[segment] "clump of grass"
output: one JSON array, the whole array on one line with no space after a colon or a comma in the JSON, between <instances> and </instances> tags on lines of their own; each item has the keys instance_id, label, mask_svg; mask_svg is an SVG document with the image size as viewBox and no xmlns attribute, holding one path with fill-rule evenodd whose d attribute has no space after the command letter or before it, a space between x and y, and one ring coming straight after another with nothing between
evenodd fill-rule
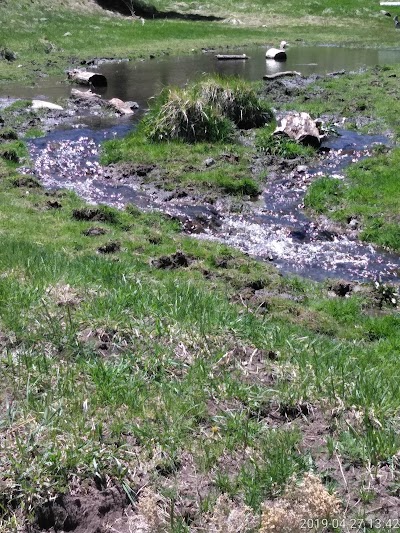
<instances>
[{"instance_id":1,"label":"clump of grass","mask_svg":"<svg viewBox=\"0 0 400 533\"><path fill-rule=\"evenodd\" d=\"M32 103L32 101L31 100L21 99L22 100L17 100L8 106L4 110L6 113L11 112L17 111L24 110L30 107Z\"/></svg>"},{"instance_id":2,"label":"clump of grass","mask_svg":"<svg viewBox=\"0 0 400 533\"><path fill-rule=\"evenodd\" d=\"M234 170L229 173L230 168L228 167L229 171L225 168L218 168L214 170L195 172L190 172L184 175L181 179L182 183L195 184L199 186L212 187L216 187L228 194L237 195L246 195L254 197L260 194L260 188L257 182L252 178L247 176L240 172L234 173Z\"/></svg>"},{"instance_id":3,"label":"clump of grass","mask_svg":"<svg viewBox=\"0 0 400 533\"><path fill-rule=\"evenodd\" d=\"M27 155L27 150L25 144L21 141L11 141L5 143L0 146L0 157L5 160L11 163L19 163L21 159Z\"/></svg>"},{"instance_id":4,"label":"clump of grass","mask_svg":"<svg viewBox=\"0 0 400 533\"><path fill-rule=\"evenodd\" d=\"M238 78L228 78L218 77L207 79L199 84L199 92L204 100L218 109L223 115L227 117L238 127L244 129L248 129L262 126L272 119L272 112L266 102L260 100L252 86L243 80Z\"/></svg>"},{"instance_id":5,"label":"clump of grass","mask_svg":"<svg viewBox=\"0 0 400 533\"><path fill-rule=\"evenodd\" d=\"M42 137L45 135L44 131L39 128L37 128L33 127L33 128L28 129L25 134L25 137L28 139L32 139Z\"/></svg>"},{"instance_id":6,"label":"clump of grass","mask_svg":"<svg viewBox=\"0 0 400 533\"><path fill-rule=\"evenodd\" d=\"M271 117L271 113L266 104L258 99L252 87L244 81L218 78L210 78L184 88L172 88L163 91L150 111L144 122L146 136L153 141L166 141L179 139L191 143L204 141L215 142L223 142L232 140L235 126L242 128L248 128L262 126Z\"/></svg>"},{"instance_id":7,"label":"clump of grass","mask_svg":"<svg viewBox=\"0 0 400 533\"><path fill-rule=\"evenodd\" d=\"M190 143L205 141L216 142L229 140L233 135L233 125L215 109L200 98L186 89L175 88L164 91L161 95L157 104L145 120L145 129L147 137L153 141L183 140Z\"/></svg>"},{"instance_id":8,"label":"clump of grass","mask_svg":"<svg viewBox=\"0 0 400 533\"><path fill-rule=\"evenodd\" d=\"M17 140L18 138L18 134L12 128L6 127L4 127L0 129L0 141Z\"/></svg>"},{"instance_id":9,"label":"clump of grass","mask_svg":"<svg viewBox=\"0 0 400 533\"><path fill-rule=\"evenodd\" d=\"M342 184L339 180L325 176L312 183L309 187L304 200L305 207L313 209L316 213L322 213L327 210L328 207L338 203L340 195L340 191L342 190Z\"/></svg>"}]
</instances>

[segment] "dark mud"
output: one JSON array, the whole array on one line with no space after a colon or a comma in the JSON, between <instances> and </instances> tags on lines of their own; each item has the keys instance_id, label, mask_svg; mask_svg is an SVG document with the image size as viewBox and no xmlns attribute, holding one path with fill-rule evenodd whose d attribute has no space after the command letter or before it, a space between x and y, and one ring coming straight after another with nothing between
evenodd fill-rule
<instances>
[{"instance_id":1,"label":"dark mud","mask_svg":"<svg viewBox=\"0 0 400 533\"><path fill-rule=\"evenodd\" d=\"M100 489L93 485L85 487L80 486L74 493L63 495L42 504L36 510L35 522L30 529L30 533L38 533L44 531L49 531L53 533L65 531L73 531L77 533L105 533L110 531L115 523L121 523L126 517L124 512L128 507L130 502L124 490L118 487L112 487L104 489Z\"/></svg>"}]
</instances>

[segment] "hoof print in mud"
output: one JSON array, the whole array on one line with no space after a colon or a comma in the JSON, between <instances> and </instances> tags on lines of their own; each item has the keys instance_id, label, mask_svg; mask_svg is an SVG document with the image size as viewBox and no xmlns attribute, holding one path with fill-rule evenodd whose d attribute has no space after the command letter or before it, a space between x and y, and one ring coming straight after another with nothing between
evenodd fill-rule
<instances>
[{"instance_id":1,"label":"hoof print in mud","mask_svg":"<svg viewBox=\"0 0 400 533\"><path fill-rule=\"evenodd\" d=\"M179 251L169 256L162 256L157 259L152 260L151 265L156 268L161 269L168 269L170 270L180 268L185 268L189 266L191 262L191 258L182 252Z\"/></svg>"},{"instance_id":2,"label":"hoof print in mud","mask_svg":"<svg viewBox=\"0 0 400 533\"><path fill-rule=\"evenodd\" d=\"M312 408L310 404L305 402L303 403L298 403L293 405L285 404L281 404L279 407L279 413L284 417L289 420L293 420L302 416L309 416L312 412Z\"/></svg>"}]
</instances>

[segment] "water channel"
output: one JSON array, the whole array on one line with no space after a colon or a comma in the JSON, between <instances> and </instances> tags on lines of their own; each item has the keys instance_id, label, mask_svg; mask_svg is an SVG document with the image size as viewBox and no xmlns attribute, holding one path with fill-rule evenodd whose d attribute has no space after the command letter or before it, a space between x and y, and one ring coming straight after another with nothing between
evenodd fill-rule
<instances>
[{"instance_id":1,"label":"water channel","mask_svg":"<svg viewBox=\"0 0 400 533\"><path fill-rule=\"evenodd\" d=\"M217 240L236 247L263 260L271 260L284 272L290 272L316 279L336 277L355 280L369 280L379 275L385 280L397 281L400 270L400 260L398 256L359 242L356 238L335 232L327 225L307 219L302 210L302 202L306 188L316 174L335 174L340 180L345 165L370 154L371 145L388 144L389 140L383 136L366 136L343 130L339 137L329 139L324 143L327 153L319 168L304 170L282 178L269 180L261 197L246 214L222 212L217 205L194 205L181 200L166 202L131 183L105 180L98 159L101 141L125 134L134 127L147 105L149 99L166 85L182 85L204 73L212 72L239 76L251 80L260 80L264 74L288 70L300 71L303 75L322 74L340 70L356 71L366 67L400 62L400 50L385 50L325 47L289 46L287 63L266 62L264 48L230 50L229 53L245 53L251 58L245 61L223 62L215 60L215 50L181 57L167 57L136 62L100 62L96 68L108 78L108 86L102 92L103 97L138 101L141 110L131 119L103 120L99 117L84 116L79 128L64 125L42 138L30 141L29 146L35 174L49 188L61 187L71 189L91 203L104 203L121 208L128 203L133 203L145 210L158 209L175 216L202 216L219 221L197 237ZM72 87L64 81L47 78L30 87L11 86L0 88L0 96L14 98L40 98L54 101L58 98L68 96Z\"/></svg>"}]
</instances>

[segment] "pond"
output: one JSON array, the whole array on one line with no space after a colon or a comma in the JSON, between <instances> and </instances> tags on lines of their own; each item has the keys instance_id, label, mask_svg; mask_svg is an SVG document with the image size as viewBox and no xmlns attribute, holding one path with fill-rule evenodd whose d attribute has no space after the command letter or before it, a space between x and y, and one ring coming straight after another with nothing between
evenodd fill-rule
<instances>
[{"instance_id":1,"label":"pond","mask_svg":"<svg viewBox=\"0 0 400 533\"><path fill-rule=\"evenodd\" d=\"M287 48L287 62L278 62L265 59L265 48L262 47L223 51L228 54L245 53L249 56L249 60L229 61L218 61L215 57L216 51L212 51L184 56L172 57L166 56L149 60L132 62L126 61L101 63L95 70L107 76L108 86L100 91L103 97L108 99L116 97L125 100L133 100L139 103L141 108L146 107L148 99L155 95L164 87L170 85L182 85L206 73L216 73L224 75L236 75L252 81L261 80L264 74L271 74L286 70L300 71L303 75L320 74L341 70L354 71L377 65L400 63L400 49L387 50L322 46L298 46L294 45ZM53 101L61 97L69 97L71 86L58 78L43 78L37 80L35 86L27 87L16 85L0 86L0 96L10 96L16 98L45 98ZM94 70L94 67L88 66L87 70Z\"/></svg>"}]
</instances>

